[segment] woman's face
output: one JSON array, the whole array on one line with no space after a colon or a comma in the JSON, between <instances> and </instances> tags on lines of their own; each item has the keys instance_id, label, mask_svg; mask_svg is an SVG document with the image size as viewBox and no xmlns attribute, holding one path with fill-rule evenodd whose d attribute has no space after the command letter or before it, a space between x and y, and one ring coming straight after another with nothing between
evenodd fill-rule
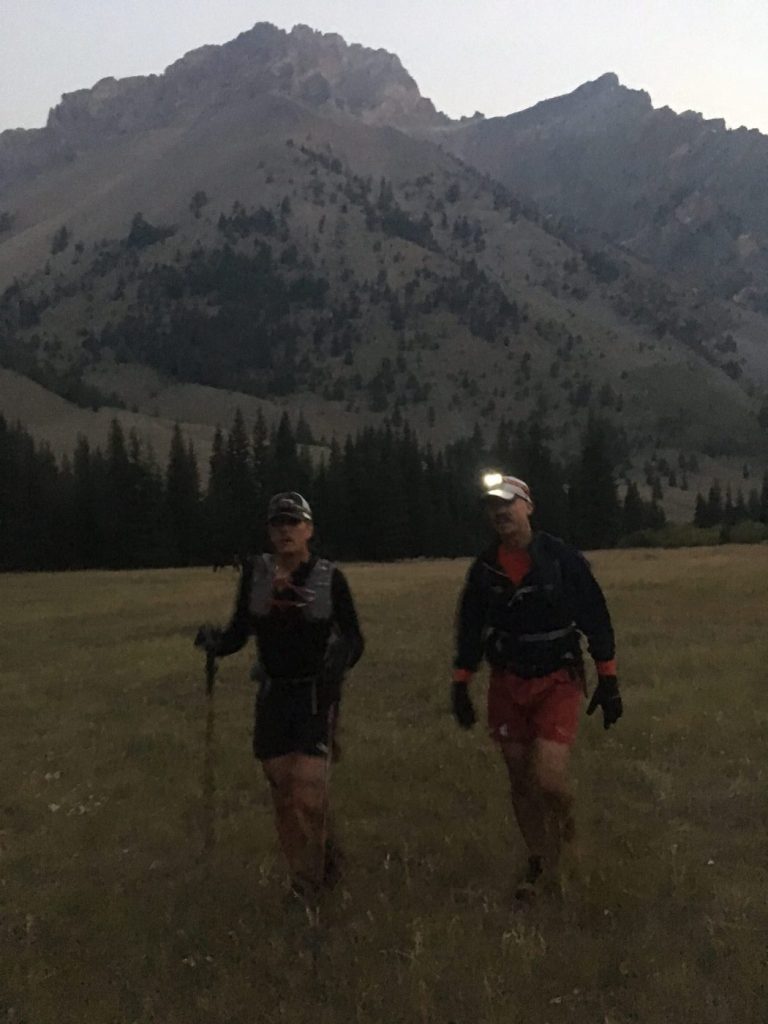
<instances>
[{"instance_id":1,"label":"woman's face","mask_svg":"<svg viewBox=\"0 0 768 1024\"><path fill-rule=\"evenodd\" d=\"M284 516L278 516L269 522L268 527L269 539L276 554L308 556L309 551L308 545L314 531L313 524L305 520Z\"/></svg>"}]
</instances>

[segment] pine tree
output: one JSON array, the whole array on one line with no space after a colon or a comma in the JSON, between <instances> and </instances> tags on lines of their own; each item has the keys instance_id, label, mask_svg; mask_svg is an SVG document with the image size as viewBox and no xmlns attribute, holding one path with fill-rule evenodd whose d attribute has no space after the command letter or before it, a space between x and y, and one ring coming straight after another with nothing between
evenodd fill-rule
<instances>
[{"instance_id":1,"label":"pine tree","mask_svg":"<svg viewBox=\"0 0 768 1024\"><path fill-rule=\"evenodd\" d=\"M748 518L755 522L759 522L761 515L760 495L756 488L752 488L750 491L747 503Z\"/></svg>"},{"instance_id":2,"label":"pine tree","mask_svg":"<svg viewBox=\"0 0 768 1024\"><path fill-rule=\"evenodd\" d=\"M627 488L622 509L621 528L622 535L629 535L643 529L646 524L645 508L636 483L631 481Z\"/></svg>"},{"instance_id":3,"label":"pine tree","mask_svg":"<svg viewBox=\"0 0 768 1024\"><path fill-rule=\"evenodd\" d=\"M104 488L103 471L103 462L100 455L92 454L88 440L79 434L75 451L73 463L74 546L75 552L75 567L90 568L104 564L103 492Z\"/></svg>"},{"instance_id":4,"label":"pine tree","mask_svg":"<svg viewBox=\"0 0 768 1024\"><path fill-rule=\"evenodd\" d=\"M620 511L610 452L608 423L590 416L583 439L581 453L572 473L569 496L573 536L574 542L587 549L612 547L618 538L620 522Z\"/></svg>"},{"instance_id":5,"label":"pine tree","mask_svg":"<svg viewBox=\"0 0 768 1024\"><path fill-rule=\"evenodd\" d=\"M150 449L142 442L135 430L131 429L128 436L128 455L130 474L130 487L127 499L127 508L129 521L128 540L129 553L127 564L135 566L149 566L161 564L169 564L163 536L163 480Z\"/></svg>"},{"instance_id":6,"label":"pine tree","mask_svg":"<svg viewBox=\"0 0 768 1024\"><path fill-rule=\"evenodd\" d=\"M180 427L176 422L173 432L165 478L165 506L164 513L167 541L166 556L171 565L188 566L193 562L199 546L200 489L196 458L192 445L185 446Z\"/></svg>"},{"instance_id":7,"label":"pine tree","mask_svg":"<svg viewBox=\"0 0 768 1024\"><path fill-rule=\"evenodd\" d=\"M735 520L735 508L732 493L732 489L730 483L726 487L726 491L725 502L723 512L723 522L727 525L731 525Z\"/></svg>"},{"instance_id":8,"label":"pine tree","mask_svg":"<svg viewBox=\"0 0 768 1024\"><path fill-rule=\"evenodd\" d=\"M61 525L58 515L58 472L54 458L46 446L37 446L31 436L19 425L11 426L0 416L0 567L11 570L61 568L58 540Z\"/></svg>"},{"instance_id":9,"label":"pine tree","mask_svg":"<svg viewBox=\"0 0 768 1024\"><path fill-rule=\"evenodd\" d=\"M286 491L298 491L310 500L313 472L310 456L305 450L300 452L288 413L283 413L272 438L271 451L271 466L272 486L275 492Z\"/></svg>"},{"instance_id":10,"label":"pine tree","mask_svg":"<svg viewBox=\"0 0 768 1024\"><path fill-rule=\"evenodd\" d=\"M724 512L721 488L719 483L716 479L712 484L709 490L707 500L707 520L706 525L710 526L722 523L724 519Z\"/></svg>"},{"instance_id":11,"label":"pine tree","mask_svg":"<svg viewBox=\"0 0 768 1024\"><path fill-rule=\"evenodd\" d=\"M368 557L385 560L391 560L409 553L410 525L400 453L391 426L385 425L380 431L371 433L372 450L369 463L376 468L369 476L372 497Z\"/></svg>"},{"instance_id":12,"label":"pine tree","mask_svg":"<svg viewBox=\"0 0 768 1024\"><path fill-rule=\"evenodd\" d=\"M297 422L295 434L297 444L302 445L310 445L314 444L314 438L311 429L304 416L303 412L301 412Z\"/></svg>"},{"instance_id":13,"label":"pine tree","mask_svg":"<svg viewBox=\"0 0 768 1024\"><path fill-rule=\"evenodd\" d=\"M224 471L229 507L229 537L232 554L241 559L253 548L253 535L256 528L258 510L255 505L254 483L251 462L251 449L242 412L237 408L228 437L224 455Z\"/></svg>"},{"instance_id":14,"label":"pine tree","mask_svg":"<svg viewBox=\"0 0 768 1024\"><path fill-rule=\"evenodd\" d=\"M111 568L123 568L131 564L131 539L130 535L133 525L130 513L130 494L133 477L122 427L118 419L111 420L107 442L105 486L104 502L100 510L104 526L106 565Z\"/></svg>"},{"instance_id":15,"label":"pine tree","mask_svg":"<svg viewBox=\"0 0 768 1024\"><path fill-rule=\"evenodd\" d=\"M20 457L18 432L8 424L4 417L0 413L0 569L7 571L22 567L16 561L21 550L21 532Z\"/></svg>"},{"instance_id":16,"label":"pine tree","mask_svg":"<svg viewBox=\"0 0 768 1024\"><path fill-rule=\"evenodd\" d=\"M205 531L207 539L205 547L207 556L216 567L227 564L232 555L232 546L229 530L230 507L225 466L225 444L221 428L217 426L214 435L209 462L209 476L204 508Z\"/></svg>"},{"instance_id":17,"label":"pine tree","mask_svg":"<svg viewBox=\"0 0 768 1024\"><path fill-rule=\"evenodd\" d=\"M696 496L695 504L694 519L694 525L699 528L705 528L710 525L709 520L709 512L708 503L700 492Z\"/></svg>"},{"instance_id":18,"label":"pine tree","mask_svg":"<svg viewBox=\"0 0 768 1024\"><path fill-rule=\"evenodd\" d=\"M57 558L54 567L60 569L73 569L76 565L75 536L74 479L72 460L65 454L61 460L61 464L57 474L54 512L58 526L56 534L56 544Z\"/></svg>"},{"instance_id":19,"label":"pine tree","mask_svg":"<svg viewBox=\"0 0 768 1024\"><path fill-rule=\"evenodd\" d=\"M317 495L313 504L319 528L322 547L334 558L349 557L350 545L347 525L350 520L350 499L347 488L347 473L341 448L334 436L331 443L327 461L323 467L322 479L316 484Z\"/></svg>"},{"instance_id":20,"label":"pine tree","mask_svg":"<svg viewBox=\"0 0 768 1024\"><path fill-rule=\"evenodd\" d=\"M434 505L432 497L425 488L424 471L425 460L418 443L418 438L406 421L395 443L396 450L395 457L399 465L402 482L405 530L400 551L400 557L416 557L424 554L426 538L430 529L430 521Z\"/></svg>"},{"instance_id":21,"label":"pine tree","mask_svg":"<svg viewBox=\"0 0 768 1024\"><path fill-rule=\"evenodd\" d=\"M652 530L658 530L665 526L666 522L666 516L662 506L658 505L654 499L644 507L645 528Z\"/></svg>"},{"instance_id":22,"label":"pine tree","mask_svg":"<svg viewBox=\"0 0 768 1024\"><path fill-rule=\"evenodd\" d=\"M742 522L748 518L748 512L742 489L739 487L734 507L734 522Z\"/></svg>"},{"instance_id":23,"label":"pine tree","mask_svg":"<svg viewBox=\"0 0 768 1024\"><path fill-rule=\"evenodd\" d=\"M512 465L511 474L522 477L530 486L535 508L533 521L536 527L559 536L567 536L569 529L568 501L565 488L565 474L559 463L555 460L547 443L549 436L539 417L532 416L529 420L519 425L514 434L508 456L509 462L503 461L502 465Z\"/></svg>"}]
</instances>

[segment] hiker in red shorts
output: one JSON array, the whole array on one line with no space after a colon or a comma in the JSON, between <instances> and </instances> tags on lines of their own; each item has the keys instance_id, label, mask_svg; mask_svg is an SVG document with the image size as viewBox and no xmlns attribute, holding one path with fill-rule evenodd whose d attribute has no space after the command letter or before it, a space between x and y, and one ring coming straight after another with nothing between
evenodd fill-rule
<instances>
[{"instance_id":1,"label":"hiker in red shorts","mask_svg":"<svg viewBox=\"0 0 768 1024\"><path fill-rule=\"evenodd\" d=\"M502 753L510 779L513 808L529 854L527 870L516 890L517 898L529 899L543 882L555 880L562 846L573 838L572 798L567 773L570 749L575 739L585 690L585 675L579 635L585 635L599 678L586 714L600 706L606 730L623 715L616 675L614 635L604 596L585 558L577 549L546 533L532 530L530 519L534 506L528 485L516 477L488 474L484 480L484 504L499 539L472 563L461 595L457 619L457 648L452 689L452 711L459 725L467 730L477 722L468 684L484 656L491 668L488 702L489 728Z\"/></svg>"}]
</instances>

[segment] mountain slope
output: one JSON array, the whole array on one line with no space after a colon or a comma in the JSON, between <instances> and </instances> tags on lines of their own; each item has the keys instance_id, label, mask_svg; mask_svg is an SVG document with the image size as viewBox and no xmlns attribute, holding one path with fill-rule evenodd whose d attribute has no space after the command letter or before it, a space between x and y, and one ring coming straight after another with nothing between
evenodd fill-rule
<instances>
[{"instance_id":1,"label":"mountain slope","mask_svg":"<svg viewBox=\"0 0 768 1024\"><path fill-rule=\"evenodd\" d=\"M723 120L708 120L691 111L678 115L668 108L654 109L647 93L622 87L615 75L607 74L565 96L543 102L517 114L438 130L445 147L538 203L547 210L598 233L650 262L664 272L684 277L696 285L763 313L768 313L768 194L764 186L768 164L768 137L753 129L726 130Z\"/></svg>"},{"instance_id":2,"label":"mountain slope","mask_svg":"<svg viewBox=\"0 0 768 1024\"><path fill-rule=\"evenodd\" d=\"M0 362L66 395L115 394L141 412L189 416L196 406L200 424L216 422L222 405L205 403L206 386L304 412L317 437L389 417L410 419L422 436L440 443L470 432L479 421L490 435L501 418L520 420L532 414L547 422L560 449L571 450L590 408L613 415L624 429L624 458L668 447L742 459L761 453L764 438L757 420L760 348L732 350L741 312L672 282L620 247L588 244L423 136L438 130L443 144L452 134L394 57L302 29L287 33L261 25L226 47L197 50L159 77L106 84L65 99L41 134L7 133L0 140L0 209L8 213L0 244ZM138 387L150 368L155 383Z\"/></svg>"}]
</instances>

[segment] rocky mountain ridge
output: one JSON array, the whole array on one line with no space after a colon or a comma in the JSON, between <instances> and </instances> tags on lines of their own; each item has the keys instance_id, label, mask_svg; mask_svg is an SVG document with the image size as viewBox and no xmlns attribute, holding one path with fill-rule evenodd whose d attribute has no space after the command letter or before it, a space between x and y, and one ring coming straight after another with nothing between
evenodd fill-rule
<instances>
[{"instance_id":1,"label":"rocky mountain ridge","mask_svg":"<svg viewBox=\"0 0 768 1024\"><path fill-rule=\"evenodd\" d=\"M3 187L55 164L76 159L78 152L109 139L168 126L179 118L203 117L205 111L262 94L282 95L329 114L347 114L371 124L385 124L404 129L422 129L448 122L421 93L396 56L382 49L374 50L356 44L348 45L339 35L322 33L300 24L287 33L268 23L260 23L224 45L199 47L168 67L163 74L120 79L105 78L92 87L64 95L60 103L51 110L44 129L7 131L0 134L0 194Z\"/></svg>"},{"instance_id":2,"label":"rocky mountain ridge","mask_svg":"<svg viewBox=\"0 0 768 1024\"><path fill-rule=\"evenodd\" d=\"M623 87L614 74L607 74L565 96L547 100L519 113L439 130L437 136L447 149L531 199L575 229L592 232L652 263L662 272L762 313L768 311L768 193L764 186L768 165L768 138L755 129L727 129L722 119L706 119L691 110L678 115L668 107L654 109L647 93Z\"/></svg>"}]
</instances>

